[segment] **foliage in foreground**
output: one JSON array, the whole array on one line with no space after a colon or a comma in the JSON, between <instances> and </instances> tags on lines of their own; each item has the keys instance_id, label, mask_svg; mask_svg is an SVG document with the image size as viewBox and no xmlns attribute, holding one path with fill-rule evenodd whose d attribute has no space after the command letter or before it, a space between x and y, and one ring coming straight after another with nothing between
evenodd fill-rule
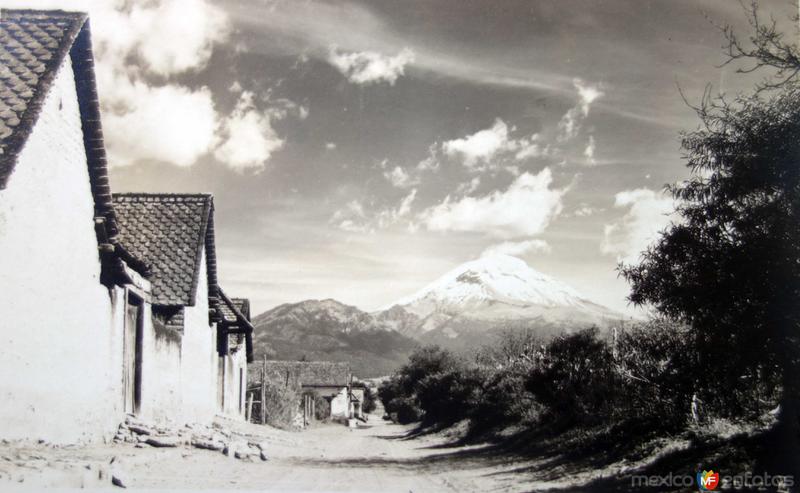
<instances>
[{"instance_id":1,"label":"foliage in foreground","mask_svg":"<svg viewBox=\"0 0 800 493\"><path fill-rule=\"evenodd\" d=\"M448 351L435 346L422 348L411 356L408 363L380 387L379 394L388 413L401 423L420 421L427 426L447 425L463 420L469 420L472 431L483 432L510 426L533 428L544 426L552 428L608 426L631 422L655 431L670 433L681 430L691 421L711 420L720 413L698 398L698 389L706 385L695 376L698 354L687 326L664 320L656 320L601 334L596 328L563 335L545 343L527 333L507 333L500 338L498 345L483 348L473 360L458 357ZM739 403L741 408L756 396L763 399L763 387L757 382L740 378L736 388L730 389L730 400Z\"/></svg>"}]
</instances>

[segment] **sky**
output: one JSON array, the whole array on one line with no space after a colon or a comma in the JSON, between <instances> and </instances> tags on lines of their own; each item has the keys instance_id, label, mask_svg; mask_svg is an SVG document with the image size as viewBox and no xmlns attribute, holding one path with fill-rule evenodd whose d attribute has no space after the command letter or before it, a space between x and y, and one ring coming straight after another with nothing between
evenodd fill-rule
<instances>
[{"instance_id":1,"label":"sky","mask_svg":"<svg viewBox=\"0 0 800 493\"><path fill-rule=\"evenodd\" d=\"M0 0L0 5L89 11L113 191L214 193L219 279L228 295L250 297L255 314L283 303L327 297L373 311L416 291L456 265L494 252L516 255L540 271L566 282L594 301L626 313L635 313L625 299L630 288L616 271L618 262L636 262L640 253L672 219L673 201L662 192L665 185L687 178L678 134L698 128L698 118L680 96L697 103L707 85L726 95L748 90L757 79L724 65L722 25L727 23L746 36L749 30L740 4L729 0L537 0L409 0L333 1L311 0L77 0ZM782 1L761 1L762 13L783 20L797 7Z\"/></svg>"}]
</instances>

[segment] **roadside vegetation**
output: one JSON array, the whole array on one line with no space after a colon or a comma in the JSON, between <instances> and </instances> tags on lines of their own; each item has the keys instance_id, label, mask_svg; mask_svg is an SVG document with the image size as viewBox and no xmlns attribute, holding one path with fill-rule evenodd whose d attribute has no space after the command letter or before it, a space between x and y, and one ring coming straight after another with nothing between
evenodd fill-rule
<instances>
[{"instance_id":1,"label":"roadside vegetation","mask_svg":"<svg viewBox=\"0 0 800 493\"><path fill-rule=\"evenodd\" d=\"M257 404L254 407L253 412L256 422L260 422L262 411L266 416L266 423L277 428L284 429L289 429L293 426L294 420L298 411L298 407L301 397L297 390L291 387L267 384L265 395L266 399L263 407Z\"/></svg>"},{"instance_id":2,"label":"roadside vegetation","mask_svg":"<svg viewBox=\"0 0 800 493\"><path fill-rule=\"evenodd\" d=\"M401 422L420 421L425 427L440 427L466 420L471 434L484 434L514 428L524 433L578 433L594 430L606 437L605 445L627 448L661 437L683 437L694 441L706 432L733 442L750 433L761 442L746 442L728 451L751 470L798 474L800 364L800 190L800 57L795 34L784 39L774 22L763 23L754 3L747 11L754 33L744 41L725 28L728 58L745 72L769 71L751 94L732 97L707 93L695 108L700 121L699 129L681 135L682 150L690 174L684 182L666 188L676 202L675 220L642 255L639 264L618 266L621 275L631 284L630 302L650 308L654 315L648 322L618 326L608 333L588 328L541 342L531 333L509 333L471 357L460 357L436 347L421 348L378 392L387 412Z\"/></svg>"}]
</instances>

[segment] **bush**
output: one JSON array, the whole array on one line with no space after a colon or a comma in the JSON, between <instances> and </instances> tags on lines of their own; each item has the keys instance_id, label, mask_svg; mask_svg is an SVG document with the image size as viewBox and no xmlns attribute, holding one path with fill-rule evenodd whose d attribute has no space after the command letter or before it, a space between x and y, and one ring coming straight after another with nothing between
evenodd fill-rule
<instances>
[{"instance_id":1,"label":"bush","mask_svg":"<svg viewBox=\"0 0 800 493\"><path fill-rule=\"evenodd\" d=\"M292 426L295 418L299 409L300 396L295 389L288 387L271 385L267 385L266 390L266 400L262 407L262 411L266 414L266 422L271 425L280 428L288 428Z\"/></svg>"},{"instance_id":2,"label":"bush","mask_svg":"<svg viewBox=\"0 0 800 493\"><path fill-rule=\"evenodd\" d=\"M398 397L390 401L387 411L392 417L392 419L402 424L407 424L419 421L422 416L422 412L413 397Z\"/></svg>"},{"instance_id":3,"label":"bush","mask_svg":"<svg viewBox=\"0 0 800 493\"><path fill-rule=\"evenodd\" d=\"M611 350L605 342L597 340L597 329L588 329L569 335L559 336L546 346L541 363L535 366L527 377L526 388L546 409L545 418L568 425L583 423L591 424L610 414L613 408L618 388Z\"/></svg>"},{"instance_id":4,"label":"bush","mask_svg":"<svg viewBox=\"0 0 800 493\"><path fill-rule=\"evenodd\" d=\"M378 389L378 397L381 401L387 413L390 412L390 403L396 398L406 394L401 387L398 374L382 382L382 383Z\"/></svg>"},{"instance_id":5,"label":"bush","mask_svg":"<svg viewBox=\"0 0 800 493\"><path fill-rule=\"evenodd\" d=\"M465 364L451 353L436 346L428 346L416 350L409 358L409 362L405 365L391 378L383 383L377 392L388 414L395 415L399 422L406 423L422 419L427 425L460 419L468 413L471 401L475 400L474 393L480 386L480 382L467 371Z\"/></svg>"},{"instance_id":6,"label":"bush","mask_svg":"<svg viewBox=\"0 0 800 493\"><path fill-rule=\"evenodd\" d=\"M619 376L619 393L621 397L615 405L617 419L640 418L656 424L663 429L677 429L684 425L690 412L692 398L696 388L694 367L696 353L687 329L679 324L664 320L655 320L620 332L613 344L616 369Z\"/></svg>"},{"instance_id":7,"label":"bush","mask_svg":"<svg viewBox=\"0 0 800 493\"><path fill-rule=\"evenodd\" d=\"M314 397L314 409L315 419L319 421L323 421L329 419L331 415L331 409L330 402L325 398L319 395L315 394Z\"/></svg>"},{"instance_id":8,"label":"bush","mask_svg":"<svg viewBox=\"0 0 800 493\"><path fill-rule=\"evenodd\" d=\"M686 327L679 323L658 319L614 331L607 336L600 337L596 328L559 336L545 344L529 333L516 333L478 352L475 362L469 363L438 347L428 347L417 350L397 373L381 385L378 394L389 414L402 423L420 420L427 425L449 424L467 418L472 431L488 431L494 428L518 425L533 427L545 425L589 427L598 426L626 426L671 433L684 428L691 416L710 419L726 415L719 412L722 402L738 401L755 407L770 402L767 397L775 398L775 391L764 383L765 375L754 375L751 379L741 378L738 386L731 388L734 395L716 399L713 387L704 394L705 388L697 375L698 348ZM739 409L726 411L741 416ZM749 369L744 368L741 375L749 375Z\"/></svg>"},{"instance_id":9,"label":"bush","mask_svg":"<svg viewBox=\"0 0 800 493\"><path fill-rule=\"evenodd\" d=\"M527 390L526 385L527 374L503 368L492 372L486 376L480 395L471 413L471 426L474 431L485 431L490 429L523 423L530 423L535 422L541 412L541 406L535 399L532 393Z\"/></svg>"},{"instance_id":10,"label":"bush","mask_svg":"<svg viewBox=\"0 0 800 493\"><path fill-rule=\"evenodd\" d=\"M469 417L480 400L483 380L482 376L477 369L467 367L463 363L438 373L431 374L421 379L416 387L416 395L419 406L423 412L423 421L427 424L450 424Z\"/></svg>"},{"instance_id":11,"label":"bush","mask_svg":"<svg viewBox=\"0 0 800 493\"><path fill-rule=\"evenodd\" d=\"M364 389L364 394L362 406L362 413L369 413L373 412L376 408L376 395L374 390L371 387L367 386Z\"/></svg>"}]
</instances>

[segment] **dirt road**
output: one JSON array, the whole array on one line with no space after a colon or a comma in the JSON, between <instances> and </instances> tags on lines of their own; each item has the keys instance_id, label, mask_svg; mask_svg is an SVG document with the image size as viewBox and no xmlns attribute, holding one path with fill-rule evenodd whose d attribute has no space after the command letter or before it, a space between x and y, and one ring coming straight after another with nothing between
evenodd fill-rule
<instances>
[{"instance_id":1,"label":"dirt road","mask_svg":"<svg viewBox=\"0 0 800 493\"><path fill-rule=\"evenodd\" d=\"M408 428L373 418L367 425L354 430L338 425L324 425L301 432L291 433L272 430L264 434L258 426L246 425L248 432L261 437L272 445L267 462L235 460L213 452L202 451L158 450L162 457L138 462L129 468L129 486L136 488L187 488L238 489L277 492L415 492L523 491L531 489L518 474L508 473L517 466L504 459L493 459L482 446L444 448L445 437L405 439Z\"/></svg>"},{"instance_id":2,"label":"dirt road","mask_svg":"<svg viewBox=\"0 0 800 493\"><path fill-rule=\"evenodd\" d=\"M247 423L226 422L224 426L232 435L245 442L263 444L269 460L263 461L257 456L239 460L216 451L205 450L185 445L172 448L155 448L148 445L114 444L77 447L55 447L39 444L0 444L0 490L38 490L45 487L92 488L117 489L111 485L111 477L119 478L127 488L155 490L238 490L272 492L479 492L516 492L537 490L546 485L534 483L525 468L531 463L496 454L490 446L451 446L452 439L437 434L410 439L406 436L411 428L374 418L355 430L336 424L318 425L305 431L289 432ZM557 486L557 481L548 483L546 487Z\"/></svg>"}]
</instances>

